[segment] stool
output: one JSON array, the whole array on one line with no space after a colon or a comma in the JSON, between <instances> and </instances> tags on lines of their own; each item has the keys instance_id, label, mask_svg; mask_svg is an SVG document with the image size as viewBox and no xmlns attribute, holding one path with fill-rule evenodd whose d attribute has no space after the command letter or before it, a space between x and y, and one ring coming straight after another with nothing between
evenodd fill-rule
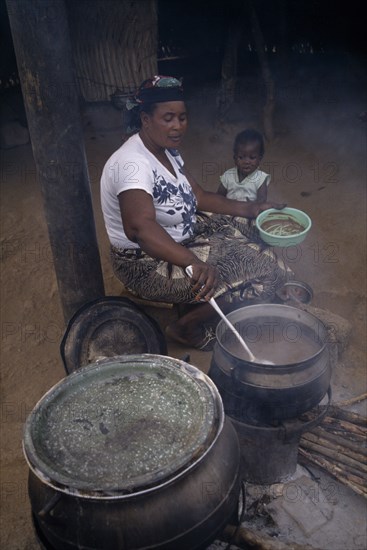
<instances>
[{"instance_id":1,"label":"stool","mask_svg":"<svg viewBox=\"0 0 367 550\"><path fill-rule=\"evenodd\" d=\"M153 301L138 297L125 288L120 295L121 297L125 297L138 304L144 306L156 308L161 309L174 309L175 307L179 307L179 304L175 304L167 302Z\"/></svg>"},{"instance_id":2,"label":"stool","mask_svg":"<svg viewBox=\"0 0 367 550\"><path fill-rule=\"evenodd\" d=\"M135 295L125 288L119 296L127 298L142 308L145 312L156 320L164 331L165 327L169 324L175 321L184 314L187 304L176 304L168 302L153 301L141 298Z\"/></svg>"}]
</instances>

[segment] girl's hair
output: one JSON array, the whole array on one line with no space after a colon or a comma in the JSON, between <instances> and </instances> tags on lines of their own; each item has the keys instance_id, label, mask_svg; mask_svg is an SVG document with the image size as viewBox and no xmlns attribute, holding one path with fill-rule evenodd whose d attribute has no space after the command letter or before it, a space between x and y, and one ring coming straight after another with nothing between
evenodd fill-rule
<instances>
[{"instance_id":1,"label":"girl's hair","mask_svg":"<svg viewBox=\"0 0 367 550\"><path fill-rule=\"evenodd\" d=\"M244 145L250 142L258 142L260 150L260 155L263 156L265 151L264 141L263 137L261 133L254 129L250 128L243 131L238 134L235 139L233 147L233 152L236 156L239 146Z\"/></svg>"}]
</instances>

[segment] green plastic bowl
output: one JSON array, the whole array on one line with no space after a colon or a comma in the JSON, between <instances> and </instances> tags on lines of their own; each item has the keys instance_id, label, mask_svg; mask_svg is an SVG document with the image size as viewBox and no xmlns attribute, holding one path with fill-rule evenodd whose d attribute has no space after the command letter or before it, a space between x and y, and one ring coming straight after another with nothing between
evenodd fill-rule
<instances>
[{"instance_id":1,"label":"green plastic bowl","mask_svg":"<svg viewBox=\"0 0 367 550\"><path fill-rule=\"evenodd\" d=\"M299 244L304 240L312 225L312 222L309 216L304 212L294 208L286 207L281 210L273 209L269 209L262 212L256 217L256 226L263 241L271 246L284 247L294 246ZM278 220L283 220L285 219L290 219L295 221L304 227L304 230L298 233L287 236L277 235L272 234L266 231L261 227L264 222L274 220L275 223Z\"/></svg>"}]
</instances>

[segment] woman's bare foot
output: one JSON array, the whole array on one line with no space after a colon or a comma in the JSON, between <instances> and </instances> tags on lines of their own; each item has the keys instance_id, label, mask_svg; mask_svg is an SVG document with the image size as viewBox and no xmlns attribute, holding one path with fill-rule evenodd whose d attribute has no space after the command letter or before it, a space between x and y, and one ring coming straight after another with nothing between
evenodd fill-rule
<instances>
[{"instance_id":1,"label":"woman's bare foot","mask_svg":"<svg viewBox=\"0 0 367 550\"><path fill-rule=\"evenodd\" d=\"M202 350L203 351L212 351L215 341L215 334L213 330L205 327L204 326L198 330L187 330L187 328L182 326L179 321L167 326L165 332L167 337L172 340L186 346Z\"/></svg>"},{"instance_id":2,"label":"woman's bare foot","mask_svg":"<svg viewBox=\"0 0 367 550\"><path fill-rule=\"evenodd\" d=\"M212 306L208 303L201 303L166 328L166 335L172 340L180 343L186 346L206 351L211 351L215 343L215 333L213 329L208 327L212 325L215 326L220 318ZM223 310L226 304L219 298L218 301Z\"/></svg>"}]
</instances>

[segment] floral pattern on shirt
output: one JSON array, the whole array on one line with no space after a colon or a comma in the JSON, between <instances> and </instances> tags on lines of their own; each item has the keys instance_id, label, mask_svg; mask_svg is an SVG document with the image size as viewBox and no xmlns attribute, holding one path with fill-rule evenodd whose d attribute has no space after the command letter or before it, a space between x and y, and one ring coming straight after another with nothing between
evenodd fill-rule
<instances>
[{"instance_id":1,"label":"floral pattern on shirt","mask_svg":"<svg viewBox=\"0 0 367 550\"><path fill-rule=\"evenodd\" d=\"M180 222L171 224L176 227L182 224L182 235L191 236L193 225L196 220L196 208L197 202L191 187L187 182L183 181L177 184L174 184L166 180L163 175L158 175L157 170L153 170L153 199L158 204L167 206L166 214L171 216L180 215Z\"/></svg>"},{"instance_id":2,"label":"floral pattern on shirt","mask_svg":"<svg viewBox=\"0 0 367 550\"><path fill-rule=\"evenodd\" d=\"M178 167L179 172L183 175L185 175L184 169L183 167L183 163L180 162L180 154L178 150L176 149L168 149L169 153L173 156L176 163Z\"/></svg>"}]
</instances>

